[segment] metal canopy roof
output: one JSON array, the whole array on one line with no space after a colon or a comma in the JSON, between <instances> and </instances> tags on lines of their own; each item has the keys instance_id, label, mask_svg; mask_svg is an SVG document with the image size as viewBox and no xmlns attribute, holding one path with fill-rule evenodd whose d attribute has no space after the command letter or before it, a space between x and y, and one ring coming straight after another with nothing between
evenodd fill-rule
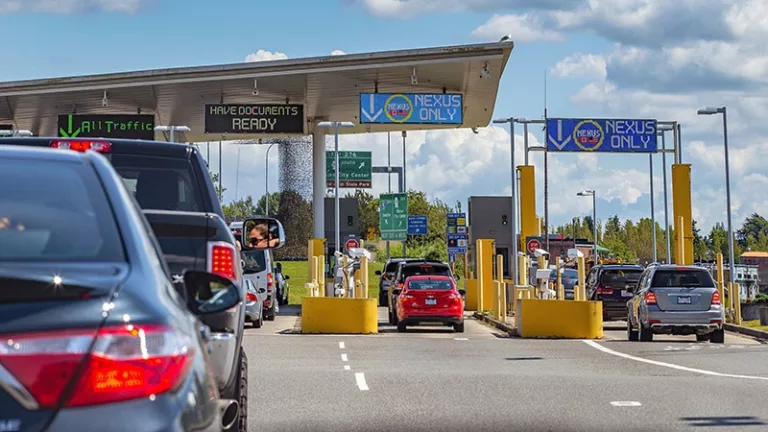
<instances>
[{"instance_id":1,"label":"metal canopy roof","mask_svg":"<svg viewBox=\"0 0 768 432\"><path fill-rule=\"evenodd\" d=\"M511 41L497 43L466 45L432 48L196 67L166 69L60 78L30 80L0 83L0 123L13 121L15 129L29 130L38 136L55 136L58 115L72 113L84 114L155 113L157 125L182 125L190 127L192 131L178 138L188 142L265 138L277 136L261 134L213 135L204 133L204 104L229 103L280 103L305 104L306 134L311 133L311 122L325 120L351 121L357 124L359 120L359 94L368 92L393 93L462 93L464 97L464 122L460 127L486 127L491 120L500 80L514 45ZM340 129L341 133L352 133L451 128L457 125L382 125L376 124ZM410 83L414 67L418 78L418 85ZM481 72L486 65L491 76L484 78ZM258 83L258 95L253 94L255 78ZM157 133L157 139L167 139L166 133ZM104 91L109 105L103 107Z\"/></svg>"}]
</instances>

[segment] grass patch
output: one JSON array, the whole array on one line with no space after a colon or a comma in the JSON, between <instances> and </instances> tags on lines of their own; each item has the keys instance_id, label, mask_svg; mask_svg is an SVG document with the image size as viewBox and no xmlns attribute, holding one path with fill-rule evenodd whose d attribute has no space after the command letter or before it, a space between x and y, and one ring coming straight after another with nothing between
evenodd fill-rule
<instances>
[{"instance_id":1,"label":"grass patch","mask_svg":"<svg viewBox=\"0 0 768 432\"><path fill-rule=\"evenodd\" d=\"M768 331L768 326L761 326L759 320L753 320L751 321L743 321L742 324L743 326L763 331Z\"/></svg>"},{"instance_id":2,"label":"grass patch","mask_svg":"<svg viewBox=\"0 0 768 432\"><path fill-rule=\"evenodd\" d=\"M309 274L308 261L282 261L283 274L290 276L289 285L289 304L301 304L301 298L307 295L307 291L304 285L309 281ZM369 273L368 277L369 291L369 298L378 298L379 284L379 277L374 272L378 270L382 270L384 264L376 262L369 263Z\"/></svg>"}]
</instances>

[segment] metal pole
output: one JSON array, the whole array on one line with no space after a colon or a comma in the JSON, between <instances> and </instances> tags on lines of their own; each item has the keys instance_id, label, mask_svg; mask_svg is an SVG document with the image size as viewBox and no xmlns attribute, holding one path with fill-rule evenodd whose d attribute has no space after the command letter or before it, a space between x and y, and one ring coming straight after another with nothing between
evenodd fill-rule
<instances>
[{"instance_id":1,"label":"metal pole","mask_svg":"<svg viewBox=\"0 0 768 432\"><path fill-rule=\"evenodd\" d=\"M523 123L524 129L523 133L524 135L524 163L526 166L529 165L529 153L528 132L528 123L527 121Z\"/></svg>"},{"instance_id":2,"label":"metal pole","mask_svg":"<svg viewBox=\"0 0 768 432\"><path fill-rule=\"evenodd\" d=\"M675 157L676 163L681 164L682 162L682 151L681 130L681 126L679 123L675 123L676 125L676 133L677 131L676 139L675 144L676 142L676 150Z\"/></svg>"},{"instance_id":3,"label":"metal pole","mask_svg":"<svg viewBox=\"0 0 768 432\"><path fill-rule=\"evenodd\" d=\"M510 142L511 164L511 224L512 232L512 256L510 260L511 268L511 278L516 284L518 280L518 245L517 214L517 196L516 192L517 184L517 177L515 159L515 118L509 118L510 130Z\"/></svg>"},{"instance_id":4,"label":"metal pole","mask_svg":"<svg viewBox=\"0 0 768 432\"><path fill-rule=\"evenodd\" d=\"M207 152L206 163L207 167L209 167L210 159L210 142L207 142Z\"/></svg>"},{"instance_id":5,"label":"metal pole","mask_svg":"<svg viewBox=\"0 0 768 432\"><path fill-rule=\"evenodd\" d=\"M652 241L652 262L657 262L657 242L656 229L654 195L654 189L653 166L653 155L649 153L649 163L650 185L650 197L651 219L652 229L651 227Z\"/></svg>"},{"instance_id":6,"label":"metal pole","mask_svg":"<svg viewBox=\"0 0 768 432\"><path fill-rule=\"evenodd\" d=\"M593 225L594 247L594 255L593 264L597 264L598 254L598 243L597 232L596 209L596 191L593 191Z\"/></svg>"},{"instance_id":7,"label":"metal pole","mask_svg":"<svg viewBox=\"0 0 768 432\"><path fill-rule=\"evenodd\" d=\"M388 132L388 150L387 154L388 158L388 191L391 195L392 190L391 187L391 134L392 133ZM390 242L388 239L386 242L386 259L389 260L390 258Z\"/></svg>"},{"instance_id":8,"label":"metal pole","mask_svg":"<svg viewBox=\"0 0 768 432\"><path fill-rule=\"evenodd\" d=\"M335 191L335 234L335 251L341 251L340 238L340 215L339 178L340 169L339 168L339 123L334 121L335 147L335 153L334 157L335 163L335 181L334 185ZM336 259L336 261L336 268L341 264ZM334 271L334 278L336 273Z\"/></svg>"},{"instance_id":9,"label":"metal pole","mask_svg":"<svg viewBox=\"0 0 768 432\"><path fill-rule=\"evenodd\" d=\"M727 214L728 232L729 262L729 276L731 284L735 284L735 268L734 249L733 238L731 206L730 180L729 169L729 152L728 145L727 122L727 118L726 107L722 107L723 122L724 144L725 167L726 185ZM678 233L682 236L685 233ZM740 299L736 299L737 302Z\"/></svg>"},{"instance_id":10,"label":"metal pole","mask_svg":"<svg viewBox=\"0 0 768 432\"><path fill-rule=\"evenodd\" d=\"M548 155L547 151L544 151L544 225L545 247L547 251L549 251L550 243L549 239L548 212Z\"/></svg>"},{"instance_id":11,"label":"metal pole","mask_svg":"<svg viewBox=\"0 0 768 432\"><path fill-rule=\"evenodd\" d=\"M171 142L175 142L175 130L174 126L169 126L169 141Z\"/></svg>"},{"instance_id":12,"label":"metal pole","mask_svg":"<svg viewBox=\"0 0 768 432\"><path fill-rule=\"evenodd\" d=\"M275 144L271 144L268 148L266 154L266 168L265 173L266 171L265 180L265 215L269 217L269 189L268 185L269 171L269 153L271 149Z\"/></svg>"},{"instance_id":13,"label":"metal pole","mask_svg":"<svg viewBox=\"0 0 768 432\"><path fill-rule=\"evenodd\" d=\"M236 175L235 200L239 200L239 174L240 158L242 145L238 145L237 158L236 171Z\"/></svg>"},{"instance_id":14,"label":"metal pole","mask_svg":"<svg viewBox=\"0 0 768 432\"><path fill-rule=\"evenodd\" d=\"M406 197L408 192L406 180L406 138L407 134L406 131L402 131L403 149L403 185L404 193L406 193ZM402 244L402 253L403 259L407 257L406 251L407 235L405 240Z\"/></svg>"},{"instance_id":15,"label":"metal pole","mask_svg":"<svg viewBox=\"0 0 768 432\"><path fill-rule=\"evenodd\" d=\"M668 199L667 172L665 139L666 131L662 131L661 137L662 139L662 154L663 176L663 188L664 204L665 226L666 248L666 263L671 265L671 242L669 228ZM675 129L672 129L674 135L676 133Z\"/></svg>"},{"instance_id":16,"label":"metal pole","mask_svg":"<svg viewBox=\"0 0 768 432\"><path fill-rule=\"evenodd\" d=\"M223 200L222 178L222 141L219 141L219 194L219 201Z\"/></svg>"}]
</instances>

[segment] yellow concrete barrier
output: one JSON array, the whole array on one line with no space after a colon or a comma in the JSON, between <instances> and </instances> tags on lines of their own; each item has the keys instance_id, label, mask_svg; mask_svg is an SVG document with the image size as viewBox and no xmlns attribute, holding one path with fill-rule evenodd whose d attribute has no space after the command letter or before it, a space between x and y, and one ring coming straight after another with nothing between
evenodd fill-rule
<instances>
[{"instance_id":1,"label":"yellow concrete barrier","mask_svg":"<svg viewBox=\"0 0 768 432\"><path fill-rule=\"evenodd\" d=\"M302 302L302 310L301 329L302 333L319 334L373 334L378 333L377 299L363 299L328 297L303 297Z\"/></svg>"},{"instance_id":2,"label":"yellow concrete barrier","mask_svg":"<svg viewBox=\"0 0 768 432\"><path fill-rule=\"evenodd\" d=\"M465 279L465 309L472 311L477 311L478 301L478 294L477 279Z\"/></svg>"},{"instance_id":3,"label":"yellow concrete barrier","mask_svg":"<svg viewBox=\"0 0 768 432\"><path fill-rule=\"evenodd\" d=\"M520 301L520 313L517 319L518 334L524 338L554 338L577 339L597 339L603 337L603 325L602 306L601 302L587 301L555 300L524 299Z\"/></svg>"}]
</instances>

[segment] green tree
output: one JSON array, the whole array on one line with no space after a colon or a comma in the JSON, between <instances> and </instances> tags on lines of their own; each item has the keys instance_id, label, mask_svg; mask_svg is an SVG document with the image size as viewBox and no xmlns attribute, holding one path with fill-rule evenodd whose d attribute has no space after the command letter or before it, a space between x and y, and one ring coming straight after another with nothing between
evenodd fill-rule
<instances>
[{"instance_id":1,"label":"green tree","mask_svg":"<svg viewBox=\"0 0 768 432\"><path fill-rule=\"evenodd\" d=\"M266 211L266 194L261 196L258 201L257 205L255 207L255 214L260 215L268 215L272 217L276 216L278 212L279 208L280 196L280 192L274 192L269 194L269 212Z\"/></svg>"},{"instance_id":2,"label":"green tree","mask_svg":"<svg viewBox=\"0 0 768 432\"><path fill-rule=\"evenodd\" d=\"M224 214L226 222L241 221L247 217L257 215L256 207L251 196L248 196L221 206Z\"/></svg>"},{"instance_id":3,"label":"green tree","mask_svg":"<svg viewBox=\"0 0 768 432\"><path fill-rule=\"evenodd\" d=\"M696 220L692 220L692 227L694 239L693 241L694 255L694 261L704 261L708 259L709 252L705 238L701 234L700 229L698 228Z\"/></svg>"},{"instance_id":4,"label":"green tree","mask_svg":"<svg viewBox=\"0 0 768 432\"><path fill-rule=\"evenodd\" d=\"M367 236L369 229L373 229L376 236L380 235L379 226L379 199L369 192L362 189L358 189L353 193L347 193L346 198L356 198L358 201L358 212L360 233L358 233L364 240Z\"/></svg>"},{"instance_id":5,"label":"green tree","mask_svg":"<svg viewBox=\"0 0 768 432\"><path fill-rule=\"evenodd\" d=\"M754 213L746 218L742 228L737 231L735 237L742 249L748 248L751 250L764 251L768 251L768 220L756 213Z\"/></svg>"},{"instance_id":6,"label":"green tree","mask_svg":"<svg viewBox=\"0 0 768 432\"><path fill-rule=\"evenodd\" d=\"M210 176L214 186L215 192L219 198L220 201L223 201L223 195L226 190L227 189L223 187L219 187L219 175L218 173L214 173L211 171L209 171Z\"/></svg>"},{"instance_id":7,"label":"green tree","mask_svg":"<svg viewBox=\"0 0 768 432\"><path fill-rule=\"evenodd\" d=\"M312 211L311 204L307 201L297 192L292 190L280 192L279 202L279 206L276 217L283 225L285 231L286 239L285 245L282 248L275 250L275 255L278 260L287 258L302 257L307 257L308 240L311 238L313 226L312 221Z\"/></svg>"}]
</instances>

